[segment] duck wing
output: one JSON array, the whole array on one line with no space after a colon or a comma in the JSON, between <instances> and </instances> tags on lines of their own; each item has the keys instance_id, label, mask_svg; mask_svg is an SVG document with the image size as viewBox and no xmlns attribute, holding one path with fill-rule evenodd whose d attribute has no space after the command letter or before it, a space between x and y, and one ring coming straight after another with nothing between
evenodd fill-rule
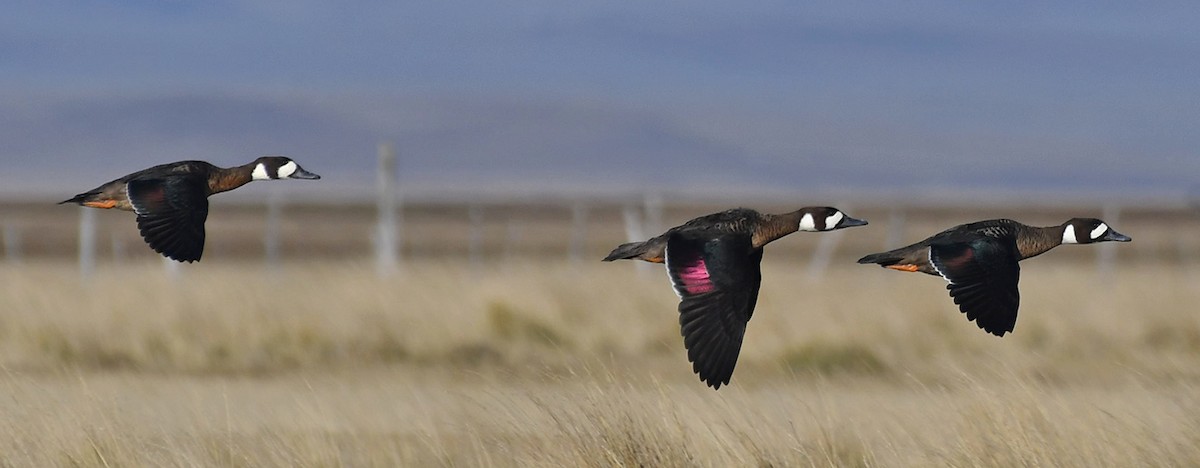
<instances>
[{"instance_id":1,"label":"duck wing","mask_svg":"<svg viewBox=\"0 0 1200 468\"><path fill-rule=\"evenodd\" d=\"M730 381L740 350L746 325L753 313L761 282L760 264L763 249L754 249L749 236L732 234L714 234L699 230L674 232L668 237L665 263L674 288L681 299L679 307L681 331L693 370L708 385L716 389Z\"/></svg>"},{"instance_id":2,"label":"duck wing","mask_svg":"<svg viewBox=\"0 0 1200 468\"><path fill-rule=\"evenodd\" d=\"M1004 239L993 237L979 237L967 241L931 244L929 254L930 262L941 276L949 282L947 286L950 295L963 313L985 331L1000 336L1013 330L1019 306L1019 296L1018 283L1020 270L1015 252L1015 245L1009 247Z\"/></svg>"},{"instance_id":3,"label":"duck wing","mask_svg":"<svg viewBox=\"0 0 1200 468\"><path fill-rule=\"evenodd\" d=\"M141 236L153 250L171 259L182 262L192 262L200 260L203 252L205 237L204 225L208 211L206 181L200 177L187 175L162 178L136 179L127 182L126 191L137 215L137 222Z\"/></svg>"}]
</instances>

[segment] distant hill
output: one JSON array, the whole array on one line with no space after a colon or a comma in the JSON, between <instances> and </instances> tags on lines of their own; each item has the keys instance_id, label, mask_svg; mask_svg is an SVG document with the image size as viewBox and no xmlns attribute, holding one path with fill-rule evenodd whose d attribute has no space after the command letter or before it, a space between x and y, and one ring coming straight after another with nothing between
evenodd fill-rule
<instances>
[{"instance_id":1,"label":"distant hill","mask_svg":"<svg viewBox=\"0 0 1200 468\"><path fill-rule=\"evenodd\" d=\"M1085 138L1070 136L1057 141L1000 141L1003 128L981 137L977 147L967 147L972 130L931 128L902 117L866 117L858 121L828 122L802 111L796 121L735 107L677 107L550 98L393 96L388 97L185 94L154 96L66 97L34 102L8 98L6 112L0 115L0 193L73 193L143 167L180 159L204 159L222 165L237 165L264 154L287 154L325 177L319 191L369 195L374 179L376 144L381 141L394 141L400 155L402 184L415 190L670 192L808 192L857 193L921 191L933 187L945 191L1047 191L1124 194L1185 191L1200 172L1200 162L1168 158L1130 159L1098 146L1070 148ZM873 128L855 128L870 121Z\"/></svg>"}]
</instances>

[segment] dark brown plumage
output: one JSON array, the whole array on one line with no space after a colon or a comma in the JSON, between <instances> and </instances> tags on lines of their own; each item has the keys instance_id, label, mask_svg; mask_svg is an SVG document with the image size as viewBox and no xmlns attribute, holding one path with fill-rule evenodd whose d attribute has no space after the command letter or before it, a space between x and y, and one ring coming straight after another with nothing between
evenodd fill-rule
<instances>
[{"instance_id":1,"label":"dark brown plumage","mask_svg":"<svg viewBox=\"0 0 1200 468\"><path fill-rule=\"evenodd\" d=\"M141 236L153 250L171 259L182 262L193 262L201 259L205 241L204 225L208 211L208 196L237 188L254 180L291 179L320 179L318 175L306 171L289 158L278 156L267 156L245 165L231 168L221 168L203 161L184 161L160 165L130 174L78 195L58 204L73 203L93 208L135 211Z\"/></svg>"},{"instance_id":2,"label":"dark brown plumage","mask_svg":"<svg viewBox=\"0 0 1200 468\"><path fill-rule=\"evenodd\" d=\"M947 287L955 303L970 321L975 321L980 328L999 337L1014 330L1019 304L1018 282L1020 273L1019 261L1039 255L1063 243L1091 243L1109 241L1127 242L1131 239L1111 229L1103 221L1092 218L1074 218L1058 226L1032 227L1007 219L988 220L956 226L914 244L889 251L867 255L857 261L861 264L877 264L886 268L941 276L949 282Z\"/></svg>"},{"instance_id":3,"label":"dark brown plumage","mask_svg":"<svg viewBox=\"0 0 1200 468\"><path fill-rule=\"evenodd\" d=\"M765 244L797 231L826 231L868 224L829 207L810 207L779 215L762 214L750 209L738 208L693 219L647 241L623 244L612 251L604 260L633 259L665 264L674 289L681 299L679 306L681 332L693 370L708 385L716 389L730 381L740 350L746 326L754 311L761 282L760 264Z\"/></svg>"}]
</instances>

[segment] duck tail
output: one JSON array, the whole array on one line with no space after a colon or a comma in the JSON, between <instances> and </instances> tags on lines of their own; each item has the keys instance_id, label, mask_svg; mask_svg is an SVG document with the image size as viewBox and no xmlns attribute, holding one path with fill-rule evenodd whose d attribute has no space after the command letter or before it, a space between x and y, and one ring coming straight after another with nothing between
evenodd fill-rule
<instances>
[{"instance_id":1,"label":"duck tail","mask_svg":"<svg viewBox=\"0 0 1200 468\"><path fill-rule=\"evenodd\" d=\"M56 203L60 205L73 203L83 206L97 208L112 208L116 205L114 200L107 199L101 191L91 191L76 195L69 199Z\"/></svg>"},{"instance_id":2,"label":"duck tail","mask_svg":"<svg viewBox=\"0 0 1200 468\"><path fill-rule=\"evenodd\" d=\"M602 261L608 262L620 259L630 259L637 258L645 253L647 242L633 242L623 244L612 250Z\"/></svg>"},{"instance_id":3,"label":"duck tail","mask_svg":"<svg viewBox=\"0 0 1200 468\"><path fill-rule=\"evenodd\" d=\"M56 203L60 205L63 204L73 203L77 204L82 205L91 197L98 194L97 192L89 192L76 195L70 199Z\"/></svg>"},{"instance_id":4,"label":"duck tail","mask_svg":"<svg viewBox=\"0 0 1200 468\"><path fill-rule=\"evenodd\" d=\"M862 264L877 264L881 266L886 266L895 264L902 260L903 256L897 253L897 251L888 251L886 252L870 254L858 259L857 263Z\"/></svg>"}]
</instances>

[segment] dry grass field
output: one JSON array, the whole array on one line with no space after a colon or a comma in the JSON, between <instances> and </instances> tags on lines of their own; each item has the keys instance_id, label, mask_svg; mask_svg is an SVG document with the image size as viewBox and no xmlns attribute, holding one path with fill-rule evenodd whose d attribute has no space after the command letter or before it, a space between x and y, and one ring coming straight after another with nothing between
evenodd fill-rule
<instances>
[{"instance_id":1,"label":"dry grass field","mask_svg":"<svg viewBox=\"0 0 1200 468\"><path fill-rule=\"evenodd\" d=\"M499 249L481 265L456 256L417 255L394 277L380 279L364 255L303 260L297 253L275 267L221 253L235 229L214 210L213 258L169 272L131 243L127 261L103 261L87 281L65 257L0 264L0 466L1196 466L1200 464L1200 270L1196 238L1177 242L1171 229L1196 222L1176 219L1150 227L1139 213L1127 213L1115 227L1135 240L1119 247L1115 271L1097 272L1090 247L1066 247L1023 264L1022 309L1015 333L1000 340L963 319L936 278L852 264L857 253L883 244L885 212L848 212L871 219L874 229L847 230L833 265L820 276L810 275L806 258L820 236L796 235L767 248L761 297L732 384L715 393L692 375L679 338L674 296L659 269L637 269L630 263L568 262L562 254L502 256ZM589 260L621 237L621 226L596 228L588 240ZM932 222L915 216L904 240L915 240ZM428 237L410 234L408 242L432 247ZM313 236L333 236L330 226L316 226ZM551 236L531 226L523 239Z\"/></svg>"}]
</instances>

